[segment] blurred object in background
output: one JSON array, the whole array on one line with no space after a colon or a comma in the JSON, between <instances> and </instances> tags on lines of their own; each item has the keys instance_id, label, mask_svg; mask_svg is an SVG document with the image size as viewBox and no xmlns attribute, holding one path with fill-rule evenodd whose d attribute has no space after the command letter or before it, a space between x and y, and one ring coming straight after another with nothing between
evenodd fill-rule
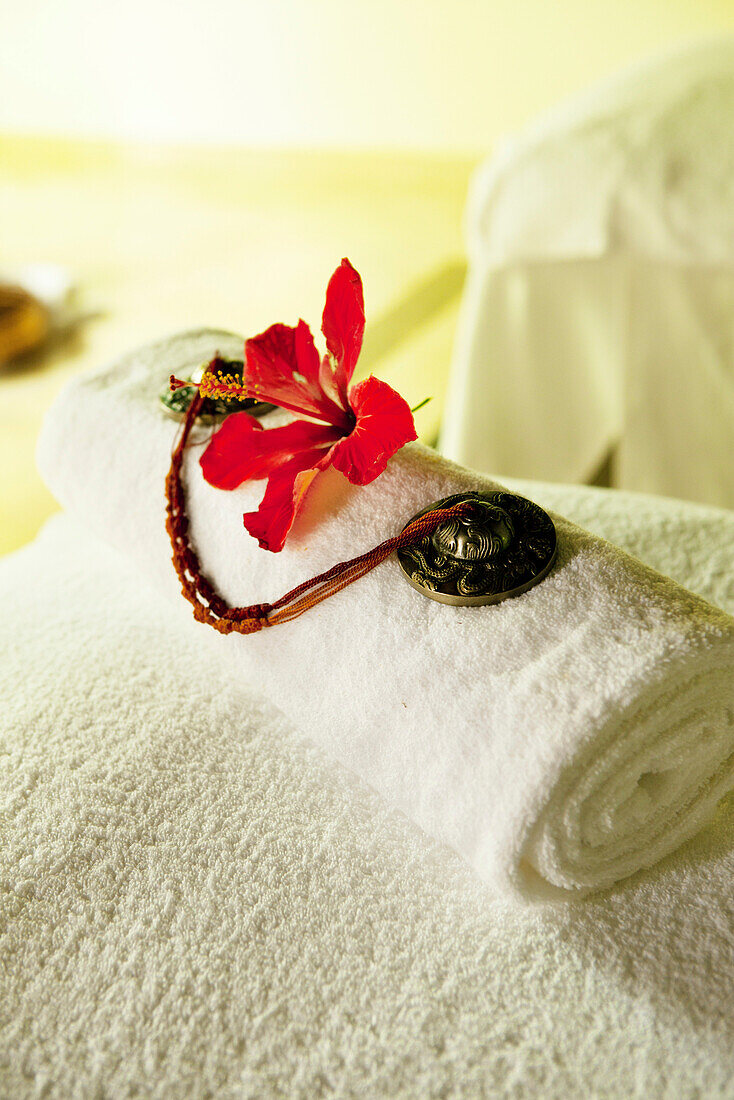
<instances>
[{"instance_id":1,"label":"blurred object in background","mask_svg":"<svg viewBox=\"0 0 734 1100\"><path fill-rule=\"evenodd\" d=\"M20 357L36 350L55 333L61 332L80 319L74 310L74 288L67 271L57 264L33 263L9 272L0 272L0 368Z\"/></svg>"},{"instance_id":2,"label":"blurred object in background","mask_svg":"<svg viewBox=\"0 0 734 1100\"><path fill-rule=\"evenodd\" d=\"M468 221L470 267L459 328L441 447L451 458L497 474L607 484L734 507L734 39L724 37L632 69L545 116L501 147L474 177Z\"/></svg>"},{"instance_id":3,"label":"blurred object in background","mask_svg":"<svg viewBox=\"0 0 734 1100\"><path fill-rule=\"evenodd\" d=\"M26 352L35 349L46 337L49 327L48 312L36 298L20 286L0 281L0 367Z\"/></svg>"}]
</instances>

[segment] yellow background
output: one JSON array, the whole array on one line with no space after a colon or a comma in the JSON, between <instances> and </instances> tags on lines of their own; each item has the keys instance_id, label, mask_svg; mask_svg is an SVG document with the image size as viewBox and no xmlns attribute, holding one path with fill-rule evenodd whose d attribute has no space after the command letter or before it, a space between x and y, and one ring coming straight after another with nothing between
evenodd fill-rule
<instances>
[{"instance_id":1,"label":"yellow background","mask_svg":"<svg viewBox=\"0 0 734 1100\"><path fill-rule=\"evenodd\" d=\"M150 139L248 144L414 148L485 153L501 133L515 128L553 102L637 59L690 38L734 29L733 0L129 0L117 4L88 0L28 0L3 6L0 45L0 127Z\"/></svg>"}]
</instances>

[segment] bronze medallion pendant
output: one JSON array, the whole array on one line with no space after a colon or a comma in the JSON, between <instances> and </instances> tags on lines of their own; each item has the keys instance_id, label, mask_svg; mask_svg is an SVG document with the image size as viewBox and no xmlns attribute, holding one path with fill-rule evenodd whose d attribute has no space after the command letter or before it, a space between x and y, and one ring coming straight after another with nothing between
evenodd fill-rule
<instances>
[{"instance_id":1,"label":"bronze medallion pendant","mask_svg":"<svg viewBox=\"0 0 734 1100\"><path fill-rule=\"evenodd\" d=\"M446 604L474 606L496 603L521 594L540 582L549 572L555 560L557 548L556 530L550 516L532 501L504 490L458 493L433 503L417 513L413 520L426 513L464 502L475 505L470 514L445 522L418 543L397 551L400 566L408 582L425 596Z\"/></svg>"}]
</instances>

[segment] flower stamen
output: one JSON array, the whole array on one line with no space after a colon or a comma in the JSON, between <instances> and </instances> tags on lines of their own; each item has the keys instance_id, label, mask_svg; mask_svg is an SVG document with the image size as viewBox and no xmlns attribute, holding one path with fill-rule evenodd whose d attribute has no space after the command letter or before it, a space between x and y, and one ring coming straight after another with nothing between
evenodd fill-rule
<instances>
[{"instance_id":1,"label":"flower stamen","mask_svg":"<svg viewBox=\"0 0 734 1100\"><path fill-rule=\"evenodd\" d=\"M201 396L217 400L244 399L252 396L252 389L243 385L241 380L230 374L226 374L220 371L215 372L206 370L199 384L199 392Z\"/></svg>"}]
</instances>

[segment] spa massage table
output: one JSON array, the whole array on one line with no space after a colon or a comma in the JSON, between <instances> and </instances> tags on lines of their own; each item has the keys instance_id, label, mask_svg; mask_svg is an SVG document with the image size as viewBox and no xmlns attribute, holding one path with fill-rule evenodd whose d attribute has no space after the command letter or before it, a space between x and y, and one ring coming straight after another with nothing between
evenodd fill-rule
<instances>
[{"instance_id":1,"label":"spa massage table","mask_svg":"<svg viewBox=\"0 0 734 1100\"><path fill-rule=\"evenodd\" d=\"M35 543L0 562L2 884L0 926L0 1095L15 1097L533 1097L730 1096L732 1081L734 803L725 799L712 825L665 862L590 900L519 909L499 901L456 854L435 842L298 735L253 684L231 675L201 650L186 606L174 611L111 549L62 516L51 520ZM274 288L251 272L277 271L277 299L285 311L317 315L303 294L313 283L314 256L325 268L346 248L363 261L378 316L362 361L415 401L434 395L417 423L423 439L435 438L462 274L459 222L469 164L348 160L286 164L282 157L212 152L204 169L189 155L20 139L10 143L2 192L12 211L4 246L10 260L31 254L65 263L112 308L77 336L2 378L4 468L12 470L0 493L0 549L29 539L54 504L30 469L41 414L61 381L131 343L169 328L236 318L252 332L272 320ZM622 546L722 608L734 612L733 516L726 512L625 493L516 482L513 487ZM364 210L395 227L397 270L386 270L382 240ZM358 214L331 201L340 182L370 194ZM271 216L268 263L254 225ZM295 225L289 205L303 212L307 194L309 217ZM374 193L390 195L389 210L374 207ZM194 230L183 244L177 228L183 218ZM195 264L205 238L210 268ZM296 258L293 242L313 232Z\"/></svg>"}]
</instances>

